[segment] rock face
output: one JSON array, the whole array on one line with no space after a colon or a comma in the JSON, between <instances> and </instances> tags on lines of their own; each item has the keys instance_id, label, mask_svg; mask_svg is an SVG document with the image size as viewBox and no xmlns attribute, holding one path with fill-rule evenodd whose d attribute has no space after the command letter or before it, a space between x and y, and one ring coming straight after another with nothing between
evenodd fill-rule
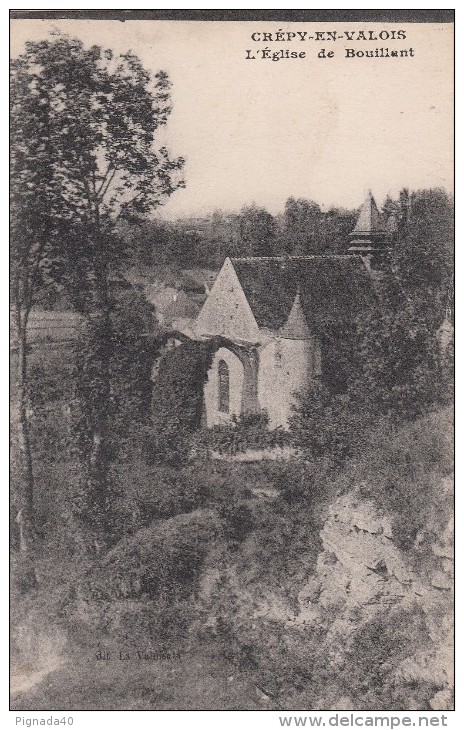
<instances>
[{"instance_id":1,"label":"rock face","mask_svg":"<svg viewBox=\"0 0 464 730\"><path fill-rule=\"evenodd\" d=\"M432 709L452 709L453 657L452 593L453 589L453 532L451 519L443 534L436 534L433 514L416 539L415 549L409 557L394 544L390 520L378 510L374 503L361 497L359 491L355 490L336 499L330 508L328 517L321 533L323 549L319 555L315 575L300 591L298 598L300 609L296 622L305 626L320 622L326 625L332 641L338 636L345 648L349 646L349 636L376 618L394 624L406 616L422 618L420 630L411 625L411 644L407 650L398 652L398 664L393 658L392 679L411 685L424 682L437 691L428 700ZM445 481L441 486L445 492L451 488ZM427 542L427 549L421 551L422 542Z\"/></svg>"},{"instance_id":2,"label":"rock face","mask_svg":"<svg viewBox=\"0 0 464 730\"><path fill-rule=\"evenodd\" d=\"M453 534L451 520L443 530L443 508L439 521L433 509L411 549L404 551L394 541L391 518L356 488L331 502L320 536L322 544L315 568L308 579L301 570L294 576L300 587L295 600L288 599L288 586L269 588L252 580L238 570L229 569L226 580L229 586L228 610L233 600L233 634L243 646L271 646L262 658L260 681L277 696L281 693L283 709L366 709L407 710L453 709L453 597ZM439 485L441 502L451 504L451 484L445 480ZM285 687L283 678L288 671L288 681ZM292 690L300 682L299 693Z\"/></svg>"},{"instance_id":3,"label":"rock face","mask_svg":"<svg viewBox=\"0 0 464 730\"><path fill-rule=\"evenodd\" d=\"M407 560L403 551L394 544L390 520L378 510L372 501L364 499L355 491L337 499L330 508L329 515L321 533L323 550L319 556L315 580L320 588L318 603L321 608L343 606L346 611L360 607L402 604L410 604L420 599L422 607L428 601L434 601L453 589L452 566L452 522L443 535L436 535L431 547L432 559L428 561L427 572L420 571ZM305 600L304 591L301 596L302 608L304 612ZM418 535L419 543L423 535Z\"/></svg>"}]
</instances>

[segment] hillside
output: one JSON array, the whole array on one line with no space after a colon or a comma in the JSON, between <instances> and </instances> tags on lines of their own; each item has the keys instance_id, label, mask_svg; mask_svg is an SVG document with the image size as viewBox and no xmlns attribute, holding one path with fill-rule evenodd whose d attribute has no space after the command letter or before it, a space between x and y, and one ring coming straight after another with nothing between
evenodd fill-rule
<instances>
[{"instance_id":1,"label":"hillside","mask_svg":"<svg viewBox=\"0 0 464 730\"><path fill-rule=\"evenodd\" d=\"M131 473L131 491L126 506L138 524L101 561L75 577L62 574L51 556L42 554L38 588L17 606L14 628L16 687L13 709L118 709L124 696L124 709L386 709L452 709L452 695L452 466L448 411L440 411L394 434L375 434L371 449L336 475L319 464L267 465L220 464L189 467L178 473L156 470ZM281 469L299 476L304 492L289 501ZM256 496L245 484L276 488L278 497ZM95 660L98 650L112 653L109 661ZM128 673L118 652L127 655ZM41 634L32 629L40 616ZM137 651L145 652L146 660L137 659ZM120 477L129 485L127 469Z\"/></svg>"}]
</instances>

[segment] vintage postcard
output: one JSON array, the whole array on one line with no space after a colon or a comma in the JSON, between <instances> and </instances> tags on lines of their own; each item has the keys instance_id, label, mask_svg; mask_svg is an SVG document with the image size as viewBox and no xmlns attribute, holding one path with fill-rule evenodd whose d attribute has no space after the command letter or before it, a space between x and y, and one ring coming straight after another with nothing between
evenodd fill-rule
<instances>
[{"instance_id":1,"label":"vintage postcard","mask_svg":"<svg viewBox=\"0 0 464 730\"><path fill-rule=\"evenodd\" d=\"M11 708L16 712L41 711L116 710L240 710L302 713L433 712L442 719L454 708L453 543L454 189L454 10L298 10L11 11L11 476Z\"/></svg>"}]
</instances>

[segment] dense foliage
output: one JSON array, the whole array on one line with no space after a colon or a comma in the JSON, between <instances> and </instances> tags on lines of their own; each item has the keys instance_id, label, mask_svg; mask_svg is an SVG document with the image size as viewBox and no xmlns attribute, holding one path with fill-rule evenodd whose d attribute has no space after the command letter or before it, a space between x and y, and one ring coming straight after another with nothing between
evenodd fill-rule
<instances>
[{"instance_id":1,"label":"dense foliage","mask_svg":"<svg viewBox=\"0 0 464 730\"><path fill-rule=\"evenodd\" d=\"M191 341L167 352L160 359L154 384L152 426L148 448L149 459L156 461L165 461L172 464L179 464L187 458L190 447L190 439L194 431L200 427L203 413L203 387L212 355L210 344Z\"/></svg>"},{"instance_id":2,"label":"dense foliage","mask_svg":"<svg viewBox=\"0 0 464 730\"><path fill-rule=\"evenodd\" d=\"M311 585L312 575L330 570L336 558L321 552L321 533L331 501L361 484L361 499L374 500L383 514L393 521L393 542L421 575L429 575L437 542L446 529L450 508L446 491L436 490L452 470L449 413L441 412L400 430L391 422L373 431L364 451L335 473L329 460L245 464L197 461L181 468L121 464L111 472L121 516L121 540L89 564L76 559L61 515L73 477L68 465L50 464L40 474L41 514L47 526L38 560L39 586L28 588L27 599L17 603L24 632L24 621L68 631L82 658L99 645L112 649L179 651L183 661L209 662L245 683L236 700L240 707L259 708L335 707L348 688L357 709L427 709L428 700L441 686L439 679L415 679L412 684L394 674L400 665L432 646L426 615L416 608L370 607L348 613L349 636L339 634L348 615L322 608L332 591L338 594L329 577L323 588ZM227 701L227 681L209 705L205 695L193 697L174 684L180 706L221 708ZM289 624L287 616L298 616L305 590L322 615L310 624ZM59 689L47 683L43 699L34 699L38 707ZM68 708L82 701L76 688L64 702ZM94 707L108 707L112 700L93 698ZM15 572L13 586L22 591L21 573ZM271 699L264 701L255 694L255 684ZM83 676L80 685L103 680ZM80 661L76 655L73 671L80 672ZM135 689L127 686L124 691L131 697ZM168 706L158 697L158 708ZM157 671L152 663L144 672Z\"/></svg>"},{"instance_id":3,"label":"dense foliage","mask_svg":"<svg viewBox=\"0 0 464 730\"><path fill-rule=\"evenodd\" d=\"M285 446L290 440L288 434L282 429L269 429L268 417L265 412L254 414L245 414L239 417L234 416L230 423L216 425L209 429L204 429L195 440L195 447L213 451L223 455L234 455L252 449L262 450Z\"/></svg>"},{"instance_id":4,"label":"dense foliage","mask_svg":"<svg viewBox=\"0 0 464 730\"><path fill-rule=\"evenodd\" d=\"M18 352L17 375L18 432L17 465L20 473L17 507L23 519L23 549L31 550L34 518L33 500L34 484L26 401L27 379L26 334L29 313L39 290L49 284L62 286L70 300L86 321L86 337L82 345L79 369L82 385L75 390L85 425L80 435L79 454L82 459L82 482L79 514L86 510L96 532L94 501L106 509L113 502L110 491L106 496L112 452L111 423L114 413L110 366L115 333L112 320L111 279L119 276L124 256L124 242L115 234L116 222L146 215L164 201L182 182L178 175L184 160L171 158L165 146L155 144L156 131L167 122L170 113L169 78L162 70L152 78L132 52L117 55L96 45L86 49L81 41L58 33L50 39L25 43L25 51L11 62L11 105L12 153L11 157L13 258L12 300ZM101 519L111 524L110 515Z\"/></svg>"},{"instance_id":5,"label":"dense foliage","mask_svg":"<svg viewBox=\"0 0 464 730\"><path fill-rule=\"evenodd\" d=\"M391 260L382 265L372 264L377 300L355 319L349 347L325 349L329 364L319 386L303 396L292 420L292 429L298 446L306 450L311 457L325 456L340 464L364 447L366 438L381 420L397 424L410 422L442 405L450 404L453 394L452 341L444 343L440 335L440 325L450 320L452 305L452 201L442 190L428 190L411 195L410 211L392 248Z\"/></svg>"},{"instance_id":6,"label":"dense foliage","mask_svg":"<svg viewBox=\"0 0 464 730\"><path fill-rule=\"evenodd\" d=\"M236 214L216 211L209 216L166 221L160 219L141 221L135 226L121 222L118 231L130 254L130 263L141 272L155 265L166 264L188 268L196 266L211 269L219 269L226 256L260 256L338 253L346 250L348 236L356 222L356 212L333 207L324 213L316 203L302 199L289 198L286 203L284 214L273 215L259 206L246 206Z\"/></svg>"}]
</instances>

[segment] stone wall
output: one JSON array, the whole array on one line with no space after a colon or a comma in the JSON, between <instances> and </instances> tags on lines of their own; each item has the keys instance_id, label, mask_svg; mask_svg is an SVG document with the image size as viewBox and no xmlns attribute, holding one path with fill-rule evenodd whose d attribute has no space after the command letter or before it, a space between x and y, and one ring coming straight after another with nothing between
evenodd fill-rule
<instances>
[{"instance_id":1,"label":"stone wall","mask_svg":"<svg viewBox=\"0 0 464 730\"><path fill-rule=\"evenodd\" d=\"M235 341L244 341L254 343L258 342L259 330L249 305L231 262L227 259L222 268L203 307L198 316L195 329L198 337L220 335Z\"/></svg>"},{"instance_id":2,"label":"stone wall","mask_svg":"<svg viewBox=\"0 0 464 730\"><path fill-rule=\"evenodd\" d=\"M225 347L220 347L214 355L205 386L204 391L207 427L209 428L217 424L229 422L232 415L240 416L242 409L242 396L244 384L244 367L238 356ZM219 388L218 365L221 360L225 362L229 369L229 413L224 413L219 411Z\"/></svg>"},{"instance_id":3,"label":"stone wall","mask_svg":"<svg viewBox=\"0 0 464 730\"><path fill-rule=\"evenodd\" d=\"M281 427L288 428L288 421L292 411L292 407L297 401L296 394L308 387L313 377L313 365L317 359L318 343L314 340L273 339L260 350L260 361L258 383L258 397L261 408L266 410L269 416L269 428Z\"/></svg>"}]
</instances>

